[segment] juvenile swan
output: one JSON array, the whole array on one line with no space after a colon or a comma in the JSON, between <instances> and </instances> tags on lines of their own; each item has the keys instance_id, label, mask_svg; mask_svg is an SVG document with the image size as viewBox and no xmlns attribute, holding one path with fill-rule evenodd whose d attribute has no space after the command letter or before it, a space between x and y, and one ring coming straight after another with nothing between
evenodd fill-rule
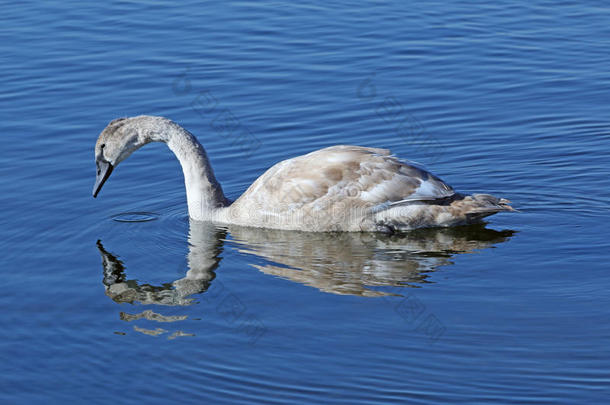
<instances>
[{"instance_id":1,"label":"juvenile swan","mask_svg":"<svg viewBox=\"0 0 610 405\"><path fill-rule=\"evenodd\" d=\"M256 227L320 232L335 231L395 232L424 227L444 227L477 222L484 217L503 211L515 211L508 200L485 194L461 195L431 173L391 156L389 150L345 145L329 147L277 163L261 176L233 203L227 199L215 177L203 147L191 133L167 118L150 116L114 119L100 134L95 147L97 174L92 197L97 195L116 166L139 148L150 142L165 142L181 163L185 181L189 216L195 220Z\"/></svg>"}]
</instances>

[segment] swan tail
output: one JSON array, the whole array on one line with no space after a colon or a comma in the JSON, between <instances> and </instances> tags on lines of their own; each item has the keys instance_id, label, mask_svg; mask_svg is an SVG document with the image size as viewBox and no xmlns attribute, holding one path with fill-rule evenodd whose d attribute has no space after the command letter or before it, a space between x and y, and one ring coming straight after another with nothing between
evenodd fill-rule
<instances>
[{"instance_id":1,"label":"swan tail","mask_svg":"<svg viewBox=\"0 0 610 405\"><path fill-rule=\"evenodd\" d=\"M406 231L418 228L455 226L480 222L481 219L499 212L518 212L510 204L509 200L492 196L487 194L475 194L466 196L459 194L450 197L433 201L412 201L395 206L391 206L381 211L377 211L373 215L374 231L386 233L392 233L398 231Z\"/></svg>"},{"instance_id":2,"label":"swan tail","mask_svg":"<svg viewBox=\"0 0 610 405\"><path fill-rule=\"evenodd\" d=\"M467 197L460 201L463 204L458 204L469 222L475 222L485 217L501 212L519 212L510 205L511 201L504 198L498 198L488 194L474 194Z\"/></svg>"}]
</instances>

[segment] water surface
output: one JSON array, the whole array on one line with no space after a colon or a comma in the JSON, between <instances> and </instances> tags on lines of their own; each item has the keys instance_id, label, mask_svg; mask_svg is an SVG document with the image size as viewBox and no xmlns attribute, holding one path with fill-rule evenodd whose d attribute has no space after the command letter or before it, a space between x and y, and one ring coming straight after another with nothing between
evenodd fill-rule
<instances>
[{"instance_id":1,"label":"water surface","mask_svg":"<svg viewBox=\"0 0 610 405\"><path fill-rule=\"evenodd\" d=\"M152 1L90 2L4 3L0 47L2 85L0 116L4 149L0 156L0 243L3 277L0 400L7 403L202 403L603 403L610 393L608 231L610 192L610 55L610 9L598 3L497 2L492 5L398 2L333 3L243 2L228 4ZM422 163L462 193L485 192L508 198L522 213L491 216L487 225L443 230L425 230L399 236L356 234L317 235L189 223L180 166L164 145L149 145L121 164L95 201L90 195L95 173L92 147L99 132L114 118L142 114L170 116L199 137L229 198L235 198L274 162L336 143L390 148L398 156Z\"/></svg>"}]
</instances>

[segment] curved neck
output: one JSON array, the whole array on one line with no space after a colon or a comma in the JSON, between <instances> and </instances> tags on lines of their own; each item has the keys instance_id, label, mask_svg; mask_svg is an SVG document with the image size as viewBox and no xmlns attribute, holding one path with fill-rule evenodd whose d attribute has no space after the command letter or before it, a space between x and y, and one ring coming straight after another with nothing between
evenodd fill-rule
<instances>
[{"instance_id":1,"label":"curved neck","mask_svg":"<svg viewBox=\"0 0 610 405\"><path fill-rule=\"evenodd\" d=\"M164 141L180 162L184 176L187 198L189 215L192 219L199 220L211 219L211 215L216 209L229 205L223 193L222 189L215 176L204 149L195 136L174 122L167 120L165 125L161 128L157 127L148 134L150 141Z\"/></svg>"}]
</instances>

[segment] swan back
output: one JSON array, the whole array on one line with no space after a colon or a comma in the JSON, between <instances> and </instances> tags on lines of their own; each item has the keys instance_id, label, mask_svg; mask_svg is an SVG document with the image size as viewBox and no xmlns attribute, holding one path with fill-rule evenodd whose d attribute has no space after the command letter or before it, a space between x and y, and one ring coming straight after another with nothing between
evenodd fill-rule
<instances>
[{"instance_id":1,"label":"swan back","mask_svg":"<svg viewBox=\"0 0 610 405\"><path fill-rule=\"evenodd\" d=\"M303 221L299 214L306 218L316 218L329 223L314 225L324 228L329 226L335 230L360 230L362 216L380 211L390 206L408 201L421 201L445 198L455 194L452 188L437 177L417 166L400 160L390 154L389 150L346 145L339 145L318 150L305 155L283 161L275 165L253 183L250 187L234 204L233 210L238 218L242 212L262 212L260 220L268 225L275 220L292 220L296 224Z\"/></svg>"}]
</instances>

